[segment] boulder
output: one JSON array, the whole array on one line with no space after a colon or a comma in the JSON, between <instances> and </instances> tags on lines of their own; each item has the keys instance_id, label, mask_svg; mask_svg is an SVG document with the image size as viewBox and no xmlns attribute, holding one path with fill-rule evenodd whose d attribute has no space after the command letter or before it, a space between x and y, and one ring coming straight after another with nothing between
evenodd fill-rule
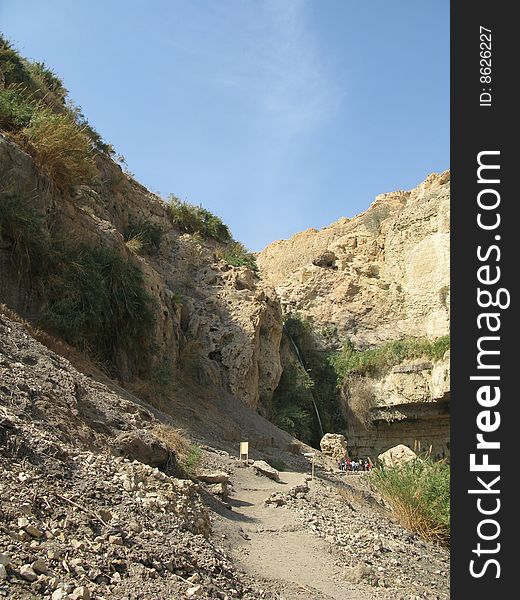
<instances>
[{"instance_id":1,"label":"boulder","mask_svg":"<svg viewBox=\"0 0 520 600\"><path fill-rule=\"evenodd\" d=\"M112 444L112 452L117 456L121 456L130 460L136 460L152 467L165 468L173 456L170 450L157 438L153 434L146 430L135 430L122 433L116 437Z\"/></svg>"},{"instance_id":2,"label":"boulder","mask_svg":"<svg viewBox=\"0 0 520 600\"><path fill-rule=\"evenodd\" d=\"M345 456L347 452L347 442L344 436L341 434L326 433L321 440L320 443L321 450L324 455L329 456L337 460Z\"/></svg>"},{"instance_id":3,"label":"boulder","mask_svg":"<svg viewBox=\"0 0 520 600\"><path fill-rule=\"evenodd\" d=\"M218 483L210 485L210 492L215 495L223 498L227 497L228 493L228 487L226 483Z\"/></svg>"},{"instance_id":4,"label":"boulder","mask_svg":"<svg viewBox=\"0 0 520 600\"><path fill-rule=\"evenodd\" d=\"M285 505L287 500L287 497L283 494L279 492L274 492L264 501L264 505L266 506L273 505L277 507Z\"/></svg>"},{"instance_id":5,"label":"boulder","mask_svg":"<svg viewBox=\"0 0 520 600\"><path fill-rule=\"evenodd\" d=\"M205 483L212 484L229 484L229 476L226 472L220 471L211 472L207 471L204 471L196 477L201 481Z\"/></svg>"},{"instance_id":6,"label":"boulder","mask_svg":"<svg viewBox=\"0 0 520 600\"><path fill-rule=\"evenodd\" d=\"M257 472L270 478L276 481L279 481L279 472L271 466L265 461L259 460L261 461L254 461L252 465L257 471Z\"/></svg>"},{"instance_id":7,"label":"boulder","mask_svg":"<svg viewBox=\"0 0 520 600\"><path fill-rule=\"evenodd\" d=\"M397 466L404 464L417 458L417 454L408 447L402 444L400 444L391 448L378 456L378 461L387 467Z\"/></svg>"}]
</instances>

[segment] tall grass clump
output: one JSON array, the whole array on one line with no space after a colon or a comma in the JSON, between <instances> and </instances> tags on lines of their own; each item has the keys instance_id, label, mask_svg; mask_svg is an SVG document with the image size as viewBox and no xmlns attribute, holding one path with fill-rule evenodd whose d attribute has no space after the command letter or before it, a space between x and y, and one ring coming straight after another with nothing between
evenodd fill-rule
<instances>
[{"instance_id":1,"label":"tall grass clump","mask_svg":"<svg viewBox=\"0 0 520 600\"><path fill-rule=\"evenodd\" d=\"M6 132L13 132L18 131L29 125L30 121L40 105L36 98L25 87L20 84L12 84L0 91L0 129Z\"/></svg>"},{"instance_id":2,"label":"tall grass clump","mask_svg":"<svg viewBox=\"0 0 520 600\"><path fill-rule=\"evenodd\" d=\"M151 430L156 437L161 440L176 457L179 465L182 469L181 476L196 477L202 458L202 451L199 446L191 442L181 429L176 429L168 425L160 423L155 425Z\"/></svg>"},{"instance_id":3,"label":"tall grass clump","mask_svg":"<svg viewBox=\"0 0 520 600\"><path fill-rule=\"evenodd\" d=\"M129 248L138 253L143 252L152 255L156 255L159 251L162 238L164 232L160 226L153 223L147 219L143 219L129 224L125 230L124 235L125 242Z\"/></svg>"},{"instance_id":4,"label":"tall grass clump","mask_svg":"<svg viewBox=\"0 0 520 600\"><path fill-rule=\"evenodd\" d=\"M401 465L389 467L380 466L372 471L370 478L372 484L388 503L402 526L410 531L418 534L427 540L449 545L450 535L450 466L444 461L435 462L428 457L422 457Z\"/></svg>"},{"instance_id":5,"label":"tall grass clump","mask_svg":"<svg viewBox=\"0 0 520 600\"><path fill-rule=\"evenodd\" d=\"M194 205L186 201L182 201L174 195L170 195L168 203L168 209L172 222L181 232L191 234L197 233L201 235L205 238L209 238L224 243L232 242L232 236L228 226L216 215L201 206Z\"/></svg>"},{"instance_id":6,"label":"tall grass clump","mask_svg":"<svg viewBox=\"0 0 520 600\"><path fill-rule=\"evenodd\" d=\"M34 206L34 199L16 193L8 188L0 189L0 244L20 276L28 278L42 307L41 324L74 346L93 355L108 366L114 367L116 354L121 350L145 372L150 357L154 330L153 301L145 290L142 272L116 250L103 246L74 245L50 232L45 213Z\"/></svg>"},{"instance_id":7,"label":"tall grass clump","mask_svg":"<svg viewBox=\"0 0 520 600\"><path fill-rule=\"evenodd\" d=\"M31 205L25 198L18 194L5 190L0 190L0 239L4 248L10 250L9 255L12 263L16 265L19 275L30 273L34 276L41 274L45 268L51 245L50 236L46 226L46 219L44 213Z\"/></svg>"},{"instance_id":8,"label":"tall grass clump","mask_svg":"<svg viewBox=\"0 0 520 600\"><path fill-rule=\"evenodd\" d=\"M68 114L57 114L48 109L44 109L36 112L31 119L27 127L23 129L21 138L38 165L47 171L54 182L61 189L66 189L78 184L88 182L96 176L96 170L91 142L85 131L72 120Z\"/></svg>"},{"instance_id":9,"label":"tall grass clump","mask_svg":"<svg viewBox=\"0 0 520 600\"><path fill-rule=\"evenodd\" d=\"M142 272L114 250L103 247L94 248L89 246L70 247L64 246L53 257L53 267L45 282L46 307L43 313L44 323L58 333L68 342L99 357L104 362L112 365L116 351L125 350L130 357L144 356L149 348L154 322L152 311L151 299L144 289Z\"/></svg>"},{"instance_id":10,"label":"tall grass clump","mask_svg":"<svg viewBox=\"0 0 520 600\"><path fill-rule=\"evenodd\" d=\"M378 348L362 350L357 350L349 339L345 344L341 351L333 354L329 359L341 381L351 374L364 375L376 375L389 369L405 360L420 358L424 358L436 361L441 359L450 346L450 337L446 335L431 341L426 339L410 338L392 341Z\"/></svg>"}]
</instances>

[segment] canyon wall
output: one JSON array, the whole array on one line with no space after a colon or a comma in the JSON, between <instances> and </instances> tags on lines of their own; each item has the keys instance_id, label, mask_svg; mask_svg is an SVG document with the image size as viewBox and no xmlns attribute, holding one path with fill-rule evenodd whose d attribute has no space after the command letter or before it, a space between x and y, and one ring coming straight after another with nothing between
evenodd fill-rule
<instances>
[{"instance_id":1,"label":"canyon wall","mask_svg":"<svg viewBox=\"0 0 520 600\"><path fill-rule=\"evenodd\" d=\"M281 375L279 348L282 332L282 314L274 289L246 267L233 267L221 258L221 245L214 241L181 233L172 223L165 203L121 170L120 166L104 155L96 155L97 179L90 184L78 186L70 193L61 192L48 176L21 147L6 135L0 134L0 190L3 198L12 197L43 215L56 243L60 238L78 246L111 248L143 274L145 291L151 296L154 322L153 361L164 370L182 370L203 384L221 387L254 409L260 408L260 399L271 397ZM0 231L0 300L37 325L45 309L34 279L20 270L16 258L16 234ZM157 253L135 253L125 242L124 233L134 223L151 223L162 230L160 246ZM140 366L123 347L115 347L111 359L116 368L115 375L124 382L140 376Z\"/></svg>"},{"instance_id":2,"label":"canyon wall","mask_svg":"<svg viewBox=\"0 0 520 600\"><path fill-rule=\"evenodd\" d=\"M349 339L357 350L383 347L388 342L407 338L436 339L449 334L450 275L449 270L449 223L450 175L448 171L431 175L414 190L381 194L367 211L351 219L344 218L321 230L311 229L297 234L289 239L271 243L258 257L262 277L274 286L280 298L284 312L310 322L317 345L326 353L336 351ZM347 412L346 434L353 454L374 456L399 442L429 450L436 456L449 456L449 351L440 361L426 360L407 361L372 375L350 375L343 384L342 393ZM366 409L361 418L352 407L364 404Z\"/></svg>"}]
</instances>

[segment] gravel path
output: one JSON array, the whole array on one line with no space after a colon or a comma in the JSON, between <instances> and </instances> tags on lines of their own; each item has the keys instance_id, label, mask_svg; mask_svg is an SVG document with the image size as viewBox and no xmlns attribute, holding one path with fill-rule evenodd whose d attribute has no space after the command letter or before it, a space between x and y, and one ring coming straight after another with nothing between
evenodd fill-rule
<instances>
[{"instance_id":1,"label":"gravel path","mask_svg":"<svg viewBox=\"0 0 520 600\"><path fill-rule=\"evenodd\" d=\"M389 521L383 508L376 509L366 498L360 479L354 478L356 484L350 491L351 503L339 496L337 489L321 476L311 482L303 473L289 472L280 473L280 483L256 474L254 468L238 468L234 466L231 477L233 488L229 501L232 509L223 509L213 523L215 534L223 538L223 545L235 565L256 581L262 581L265 588L285 599L324 600L416 600L424 598L442 600L449 598L448 583L449 564L447 550L426 543ZM339 476L328 473L327 478L341 485ZM272 498L272 504L265 504L267 498ZM303 487L306 492L293 493Z\"/></svg>"}]
</instances>

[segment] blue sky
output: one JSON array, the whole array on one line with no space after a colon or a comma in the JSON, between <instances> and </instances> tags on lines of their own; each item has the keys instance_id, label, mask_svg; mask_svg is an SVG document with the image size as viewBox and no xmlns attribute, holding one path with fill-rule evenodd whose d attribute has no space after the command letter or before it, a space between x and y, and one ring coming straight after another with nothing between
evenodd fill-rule
<instances>
[{"instance_id":1,"label":"blue sky","mask_svg":"<svg viewBox=\"0 0 520 600\"><path fill-rule=\"evenodd\" d=\"M230 226L235 236L254 250L309 227L322 228L342 216L352 216L366 209L378 193L414 187L430 173L449 168L449 0L83 0L0 0L0 28L25 56L45 62L62 76L73 100L80 105L93 126L126 157L130 171L150 189L165 195L171 193L217 212Z\"/></svg>"}]
</instances>

